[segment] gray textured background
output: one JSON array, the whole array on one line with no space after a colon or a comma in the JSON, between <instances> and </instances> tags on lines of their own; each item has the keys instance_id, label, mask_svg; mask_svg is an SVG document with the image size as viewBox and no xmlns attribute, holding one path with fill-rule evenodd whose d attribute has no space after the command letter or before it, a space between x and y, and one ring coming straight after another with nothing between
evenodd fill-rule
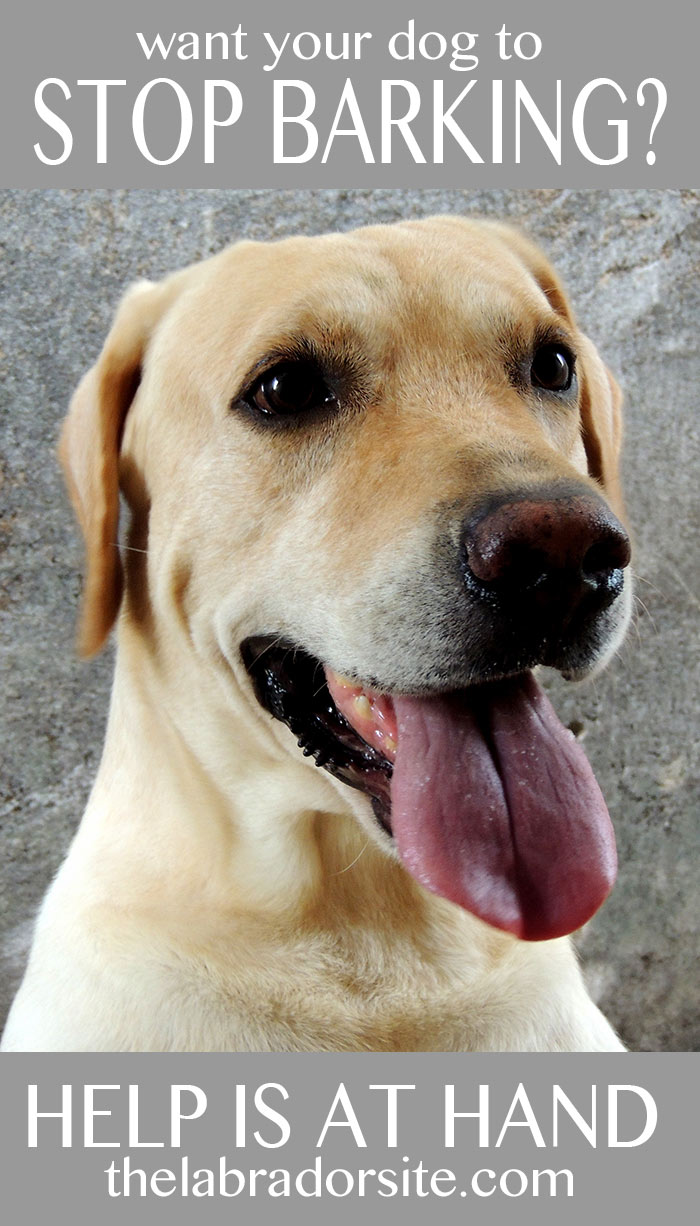
<instances>
[{"instance_id":1,"label":"gray textured background","mask_svg":"<svg viewBox=\"0 0 700 1226\"><path fill-rule=\"evenodd\" d=\"M0 921L5 933L0 1014L8 1004L20 967L28 920L65 851L98 763L110 682L111 652L89 664L78 663L72 649L82 553L54 458L56 432L73 386L98 351L123 285L138 276L156 276L208 254L238 237L266 238L448 211L512 218L544 245L569 284L578 315L625 388L627 407L625 470L627 501L636 542L637 622L620 657L597 683L577 688L555 685L559 713L585 725L586 745L617 825L621 870L616 892L579 941L591 989L630 1046L644 1050L686 1050L700 1047L698 960L697 584L698 570L698 437L700 193L691 191L246 191L6 191L0 194L0 369L2 376L2 511L0 517L0 604L5 695L2 707L2 856L0 862Z\"/></svg>"}]
</instances>

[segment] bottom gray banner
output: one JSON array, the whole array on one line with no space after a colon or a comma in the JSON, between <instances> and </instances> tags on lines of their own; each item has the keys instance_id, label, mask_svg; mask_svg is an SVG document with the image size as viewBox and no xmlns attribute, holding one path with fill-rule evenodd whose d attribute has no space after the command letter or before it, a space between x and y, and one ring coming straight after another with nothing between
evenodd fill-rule
<instances>
[{"instance_id":1,"label":"bottom gray banner","mask_svg":"<svg viewBox=\"0 0 700 1226\"><path fill-rule=\"evenodd\" d=\"M354 1222L365 1212L371 1222L424 1223L427 1213L446 1223L608 1223L624 1216L639 1226L659 1219L672 1202L681 1220L695 1203L691 1140L695 1136L697 1057L691 1054L607 1055L320 1054L118 1055L6 1055L0 1060L2 1183L6 1220L33 1223L56 1220L144 1223L241 1220L247 1223Z\"/></svg>"}]
</instances>

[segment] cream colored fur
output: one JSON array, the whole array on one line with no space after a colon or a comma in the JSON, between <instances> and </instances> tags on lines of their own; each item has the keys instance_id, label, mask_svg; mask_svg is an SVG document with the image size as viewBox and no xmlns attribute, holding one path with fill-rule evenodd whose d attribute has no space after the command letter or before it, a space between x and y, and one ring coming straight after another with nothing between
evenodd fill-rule
<instances>
[{"instance_id":1,"label":"cream colored fur","mask_svg":"<svg viewBox=\"0 0 700 1226\"><path fill-rule=\"evenodd\" d=\"M614 1051L622 1046L587 994L569 939L533 944L519 942L422 889L403 869L372 816L367 800L303 758L290 732L257 705L238 647L250 633L283 633L341 671L385 678L397 689L440 664L435 597L420 587L430 567L437 515L480 492L527 476L544 480L573 476L605 492L618 511L619 396L593 349L579 334L560 285L536 248L505 227L448 218L325 237L236 246L157 285L141 284L127 293L101 357L76 394L60 448L86 543L88 570L80 641L86 654L98 650L117 615L117 663L103 759L80 829L39 914L29 966L4 1034L5 1050L399 1050ZM267 352L301 335L362 357L366 401L336 433L267 432L229 407L245 376ZM528 408L500 373L499 326L526 333L556 319L579 352L581 396L573 413ZM117 547L118 485L129 507L130 524L121 564ZM624 613L608 647L612 653L624 630Z\"/></svg>"}]
</instances>

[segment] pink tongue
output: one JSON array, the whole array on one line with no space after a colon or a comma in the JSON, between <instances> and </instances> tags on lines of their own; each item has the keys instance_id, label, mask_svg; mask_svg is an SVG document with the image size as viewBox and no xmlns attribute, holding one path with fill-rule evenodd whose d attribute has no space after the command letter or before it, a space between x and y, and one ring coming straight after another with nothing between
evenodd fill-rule
<instances>
[{"instance_id":1,"label":"pink tongue","mask_svg":"<svg viewBox=\"0 0 700 1226\"><path fill-rule=\"evenodd\" d=\"M447 697L394 699L398 730L398 744L391 789L391 824L401 859L412 875L430 890L458 904L490 924L528 940L550 939L574 931L589 919L611 891L617 868L614 834L603 798L583 751L559 720L531 674L510 681Z\"/></svg>"}]
</instances>

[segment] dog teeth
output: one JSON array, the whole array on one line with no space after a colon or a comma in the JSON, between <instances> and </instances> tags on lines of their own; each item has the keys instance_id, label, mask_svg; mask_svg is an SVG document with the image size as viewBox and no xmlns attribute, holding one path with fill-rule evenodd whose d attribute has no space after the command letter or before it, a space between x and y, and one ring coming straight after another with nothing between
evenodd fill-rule
<instances>
[{"instance_id":1,"label":"dog teeth","mask_svg":"<svg viewBox=\"0 0 700 1226\"><path fill-rule=\"evenodd\" d=\"M395 740L390 736L386 736L384 742L384 746L387 751L391 753L395 753L397 748L397 744Z\"/></svg>"},{"instance_id":2,"label":"dog teeth","mask_svg":"<svg viewBox=\"0 0 700 1226\"><path fill-rule=\"evenodd\" d=\"M372 709L369 701L365 695L361 694L354 699L354 709L359 717L365 719L371 719L372 715Z\"/></svg>"}]
</instances>

